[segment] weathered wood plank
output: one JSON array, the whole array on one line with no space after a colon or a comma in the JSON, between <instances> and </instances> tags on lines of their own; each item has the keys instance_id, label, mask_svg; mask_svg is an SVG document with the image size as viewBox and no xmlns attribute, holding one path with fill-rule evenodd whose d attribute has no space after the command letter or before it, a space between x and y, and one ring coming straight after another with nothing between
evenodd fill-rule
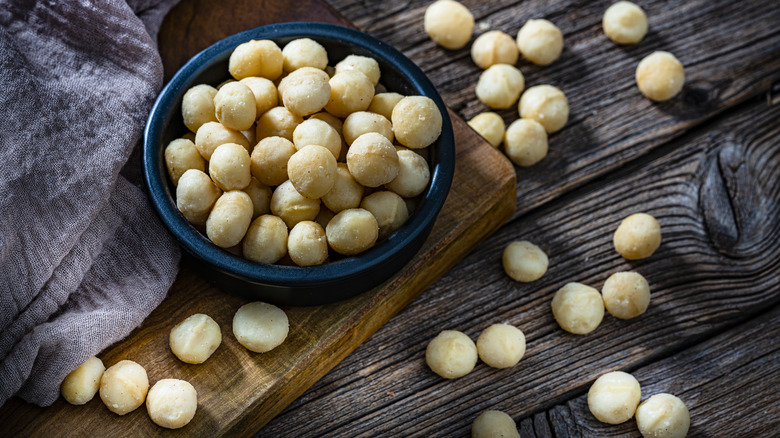
<instances>
[{"instance_id":1,"label":"weathered wood plank","mask_svg":"<svg viewBox=\"0 0 780 438\"><path fill-rule=\"evenodd\" d=\"M611 43L603 33L601 26L602 13L613 0L565 0L537 2L462 0L476 18L475 36L488 30L503 30L514 37L524 22L531 18L547 18L560 27L565 36L565 49L560 59L547 67L534 66L521 59L517 64L526 78L526 86L548 83L562 88L569 100L572 115L566 128L550 137L550 155L533 167L518 169L518 187L517 216L621 165L644 154L737 103L768 89L780 76L780 2L769 0L738 2L723 0L698 0L682 2L636 1L646 10L650 25L650 32L640 44L623 47ZM452 52L436 46L424 33L422 19L429 0L415 0L395 3L330 0L333 5L360 28L399 48L428 73L449 106L467 120L488 108L475 98L474 89L481 70L471 62L469 47ZM685 66L687 80L683 93L672 101L656 104L642 97L635 85L634 72L639 59L656 50L673 52ZM508 124L518 117L516 108L500 112Z\"/></svg>"},{"instance_id":2,"label":"weathered wood plank","mask_svg":"<svg viewBox=\"0 0 780 438\"><path fill-rule=\"evenodd\" d=\"M487 408L499 408L518 419L547 410L583 393L596 376L613 369L633 369L697 343L720 330L780 302L780 168L780 105L768 107L763 99L756 99L736 112L713 121L718 130L700 129L680 138L619 171L591 183L507 225L478 248L260 432L258 436L465 436L474 417ZM549 307L553 293L566 282L579 281L599 288L611 273L633 269L643 274L651 284L652 300L647 314L626 322L607 316L597 331L584 337L563 333L553 320ZM494 370L480 363L470 375L448 382L431 373L423 361L426 343L442 329L459 329L474 338L492 322L511 322L525 331L528 343L526 357L512 370ZM633 262L622 259L612 248L611 236L622 218L635 211L646 211L657 217L662 226L663 244L651 258ZM513 283L503 272L499 262L504 246L514 239L528 239L540 245L550 255L550 269L541 280L528 284ZM544 434L544 415L520 425Z\"/></svg>"}]
</instances>

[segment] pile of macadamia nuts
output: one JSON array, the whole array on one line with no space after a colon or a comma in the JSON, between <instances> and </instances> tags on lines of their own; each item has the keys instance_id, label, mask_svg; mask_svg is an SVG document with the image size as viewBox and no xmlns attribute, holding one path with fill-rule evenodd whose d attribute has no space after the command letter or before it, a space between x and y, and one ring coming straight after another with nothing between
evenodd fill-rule
<instances>
[{"instance_id":1,"label":"pile of macadamia nuts","mask_svg":"<svg viewBox=\"0 0 780 438\"><path fill-rule=\"evenodd\" d=\"M169 176L176 189L176 205L184 217L206 234L214 244L258 263L282 263L309 266L325 263L333 252L342 256L359 255L403 226L431 178L427 147L436 141L442 130L442 115L434 100L424 96L406 96L384 90L378 61L367 56L349 55L332 66L325 47L310 38L299 38L280 48L273 40L250 41L237 46L228 60L231 79L215 87L207 84L195 85L185 93L182 103L183 122L191 132L171 142L164 151Z\"/></svg>"},{"instance_id":2,"label":"pile of macadamia nuts","mask_svg":"<svg viewBox=\"0 0 780 438\"><path fill-rule=\"evenodd\" d=\"M149 417L156 425L169 429L176 429L186 426L194 418L198 405L196 388L187 381L176 379L161 379L150 388L146 369L135 361L121 360L107 369L99 358L93 356L67 375L61 385L61 393L64 399L74 405L85 405L99 392L101 400L110 411L120 416L130 413L145 403ZM235 314L232 323L233 334L237 341L248 350L257 353L265 353L282 344L289 332L289 322L286 313L276 306L261 302L251 302L240 307ZM211 357L223 341L219 324L206 314L196 313L186 318L171 329L169 336L169 344L172 354L183 362L189 364L201 364Z\"/></svg>"}]
</instances>

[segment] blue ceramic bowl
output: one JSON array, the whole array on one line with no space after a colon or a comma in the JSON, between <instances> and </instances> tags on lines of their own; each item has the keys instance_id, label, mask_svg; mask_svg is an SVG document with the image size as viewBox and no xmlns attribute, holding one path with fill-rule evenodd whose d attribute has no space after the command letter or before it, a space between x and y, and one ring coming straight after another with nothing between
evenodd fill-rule
<instances>
[{"instance_id":1,"label":"blue ceramic bowl","mask_svg":"<svg viewBox=\"0 0 780 438\"><path fill-rule=\"evenodd\" d=\"M248 30L221 40L197 55L181 68L164 88L153 106L144 134L143 161L145 179L152 202L164 223L184 248L202 268L200 272L222 290L281 305L317 305L344 299L376 287L396 273L417 253L429 234L448 193L454 173L455 152L452 128L446 107L431 82L417 66L396 49L369 35L344 27L315 23L281 23ZM168 178L164 160L164 148L172 140L186 133L181 114L181 99L190 87L203 83L216 85L229 78L228 59L235 47L250 40L273 39L281 48L292 39L308 37L317 41L327 49L331 66L350 54L369 56L378 61L382 74L380 81L390 90L406 95L424 95L434 100L440 109L443 120L441 137L428 148L431 180L427 191L422 194L416 209L402 228L364 253L328 262L320 266L302 267L255 263L232 254L213 244L181 215L175 204L175 189Z\"/></svg>"}]
</instances>

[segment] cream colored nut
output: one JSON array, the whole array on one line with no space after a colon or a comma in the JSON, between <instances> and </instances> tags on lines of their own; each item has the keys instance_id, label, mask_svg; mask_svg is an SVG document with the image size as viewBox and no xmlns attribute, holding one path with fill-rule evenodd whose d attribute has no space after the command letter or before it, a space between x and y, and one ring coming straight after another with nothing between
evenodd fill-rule
<instances>
[{"instance_id":1,"label":"cream colored nut","mask_svg":"<svg viewBox=\"0 0 780 438\"><path fill-rule=\"evenodd\" d=\"M430 170L427 161L422 156L411 150L403 149L397 151L399 163L399 168L398 175L390 182L385 184L385 188L394 192L403 197L408 198L414 197L420 195L427 187L430 180Z\"/></svg>"},{"instance_id":2,"label":"cream colored nut","mask_svg":"<svg viewBox=\"0 0 780 438\"><path fill-rule=\"evenodd\" d=\"M554 86L546 85L540 85L531 87L525 91L520 100L519 107L519 113L521 118L532 119L540 123L545 129L547 133L552 133L557 131L564 127L568 119L569 113L569 108L568 101L563 92Z\"/></svg>"},{"instance_id":3,"label":"cream colored nut","mask_svg":"<svg viewBox=\"0 0 780 438\"><path fill-rule=\"evenodd\" d=\"M267 111L277 106L278 102L278 92L276 87L272 81L268 79L260 77L248 77L241 80L240 82L248 87L252 92L255 99L256 107L256 117L258 118Z\"/></svg>"},{"instance_id":4,"label":"cream colored nut","mask_svg":"<svg viewBox=\"0 0 780 438\"><path fill-rule=\"evenodd\" d=\"M382 92L384 93L379 93L374 96L368 110L370 112L382 115L389 120L392 118L392 111L396 105L404 96L398 93L392 92Z\"/></svg>"},{"instance_id":5,"label":"cream colored nut","mask_svg":"<svg viewBox=\"0 0 780 438\"><path fill-rule=\"evenodd\" d=\"M432 99L424 96L407 96L398 102L394 108L391 117L392 126L397 140L404 146L415 149L426 147L431 144L439 137L442 127L442 116L438 107Z\"/></svg>"},{"instance_id":6,"label":"cream colored nut","mask_svg":"<svg viewBox=\"0 0 780 438\"><path fill-rule=\"evenodd\" d=\"M517 62L519 55L519 49L514 39L509 35L501 31L494 30L486 32L478 37L471 46L471 56L474 63L482 69L486 69L495 64L504 64L513 65Z\"/></svg>"},{"instance_id":7,"label":"cream colored nut","mask_svg":"<svg viewBox=\"0 0 780 438\"><path fill-rule=\"evenodd\" d=\"M182 102L182 113L184 124L190 131L195 132L205 123L210 122L216 122L214 99L217 93L217 89L204 83L193 87L188 90L183 97Z\"/></svg>"},{"instance_id":8,"label":"cream colored nut","mask_svg":"<svg viewBox=\"0 0 780 438\"><path fill-rule=\"evenodd\" d=\"M648 30L648 21L645 12L637 5L628 1L618 1L606 9L602 20L602 24L605 34L614 42L620 44L632 44L640 42L644 37Z\"/></svg>"},{"instance_id":9,"label":"cream colored nut","mask_svg":"<svg viewBox=\"0 0 780 438\"><path fill-rule=\"evenodd\" d=\"M252 202L253 208L253 213L252 220L262 215L270 212L270 201L272 194L271 188L261 183L254 177L252 177L248 186L243 189L244 192L248 194Z\"/></svg>"},{"instance_id":10,"label":"cream colored nut","mask_svg":"<svg viewBox=\"0 0 780 438\"><path fill-rule=\"evenodd\" d=\"M149 384L146 370L142 366L135 362L128 360L122 360L105 370L101 378L99 391L101 399L109 410L119 415L124 415L134 410L143 404L149 388Z\"/></svg>"},{"instance_id":11,"label":"cream colored nut","mask_svg":"<svg viewBox=\"0 0 780 438\"><path fill-rule=\"evenodd\" d=\"M335 72L337 73L345 71L358 71L367 76L374 86L377 86L381 73L378 63L375 59L369 57L357 55L349 55L335 65Z\"/></svg>"},{"instance_id":12,"label":"cream colored nut","mask_svg":"<svg viewBox=\"0 0 780 438\"><path fill-rule=\"evenodd\" d=\"M635 76L637 84L642 94L648 98L655 101L665 101L674 97L682 90L685 80L685 74L683 66L680 62L673 54L663 51L656 51L641 60L637 67Z\"/></svg>"},{"instance_id":13,"label":"cream colored nut","mask_svg":"<svg viewBox=\"0 0 780 438\"><path fill-rule=\"evenodd\" d=\"M279 89L281 91L283 104L292 113L299 116L304 116L312 114L322 110L330 99L331 94L331 90L329 82L330 78L324 71L313 67L301 67L288 75L281 81Z\"/></svg>"},{"instance_id":14,"label":"cream colored nut","mask_svg":"<svg viewBox=\"0 0 780 438\"><path fill-rule=\"evenodd\" d=\"M319 43L309 38L301 38L288 42L282 50L284 71L291 72L304 67L312 67L323 71L328 64L328 57L326 49Z\"/></svg>"},{"instance_id":15,"label":"cream colored nut","mask_svg":"<svg viewBox=\"0 0 780 438\"><path fill-rule=\"evenodd\" d=\"M636 213L625 218L618 227L613 236L613 243L616 250L625 258L631 260L643 259L651 256L661 244L661 234L660 225L653 216L643 213Z\"/></svg>"},{"instance_id":16,"label":"cream colored nut","mask_svg":"<svg viewBox=\"0 0 780 438\"><path fill-rule=\"evenodd\" d=\"M221 189L226 191L233 190L240 190L246 187L249 183L251 179L250 164L250 157L246 150L243 146L233 143L226 143L216 148L209 162L209 175L216 185Z\"/></svg>"},{"instance_id":17,"label":"cream colored nut","mask_svg":"<svg viewBox=\"0 0 780 438\"><path fill-rule=\"evenodd\" d=\"M99 358L93 356L72 371L66 376L61 385L61 393L64 399L71 404L76 405L82 405L90 401L99 390L101 378L105 370L103 363Z\"/></svg>"},{"instance_id":18,"label":"cream colored nut","mask_svg":"<svg viewBox=\"0 0 780 438\"><path fill-rule=\"evenodd\" d=\"M331 94L330 99L325 106L326 111L334 116L343 118L356 111L363 111L367 109L373 99L374 93L374 86L369 78L361 72L352 70L338 72L330 79L329 84L331 88Z\"/></svg>"},{"instance_id":19,"label":"cream colored nut","mask_svg":"<svg viewBox=\"0 0 780 438\"><path fill-rule=\"evenodd\" d=\"M253 302L244 305L237 311L233 319L233 332L238 342L246 348L253 352L262 353L268 352L280 345L287 337L289 330L289 323L288 318L284 311L273 305L261 302Z\"/></svg>"},{"instance_id":20,"label":"cream colored nut","mask_svg":"<svg viewBox=\"0 0 780 438\"><path fill-rule=\"evenodd\" d=\"M607 373L599 377L589 389L587 397L589 410L599 421L610 424L618 424L628 421L633 417L641 398L641 391L639 382L630 374L619 371Z\"/></svg>"},{"instance_id":21,"label":"cream colored nut","mask_svg":"<svg viewBox=\"0 0 780 438\"><path fill-rule=\"evenodd\" d=\"M336 171L334 184L330 191L322 197L322 201L329 210L333 212L339 212L347 209L360 207L359 206L364 194L364 187L358 183L349 171L345 163L338 163Z\"/></svg>"},{"instance_id":22,"label":"cream colored nut","mask_svg":"<svg viewBox=\"0 0 780 438\"><path fill-rule=\"evenodd\" d=\"M211 160L211 156L216 148L222 144L231 143L238 144L246 148L248 152L251 150L250 144L246 137L239 131L228 128L217 122L207 122L200 127L196 133L195 144L202 157L207 161Z\"/></svg>"},{"instance_id":23,"label":"cream colored nut","mask_svg":"<svg viewBox=\"0 0 780 438\"><path fill-rule=\"evenodd\" d=\"M395 193L390 191L379 191L363 198L360 204L360 207L370 212L376 218L379 229L378 239L384 239L397 230L408 220L409 214L405 203L401 197Z\"/></svg>"},{"instance_id":24,"label":"cream colored nut","mask_svg":"<svg viewBox=\"0 0 780 438\"><path fill-rule=\"evenodd\" d=\"M191 140L180 138L170 142L166 148L164 154L167 171L175 187L178 182L183 173L190 169L205 171L205 162L195 145Z\"/></svg>"},{"instance_id":25,"label":"cream colored nut","mask_svg":"<svg viewBox=\"0 0 780 438\"><path fill-rule=\"evenodd\" d=\"M210 316L198 313L190 316L175 326L171 331L169 335L169 345L174 355L183 362L191 364L199 364L204 362L214 353L221 343L222 339L221 331L219 326Z\"/></svg>"},{"instance_id":26,"label":"cream colored nut","mask_svg":"<svg viewBox=\"0 0 780 438\"><path fill-rule=\"evenodd\" d=\"M502 259L505 272L513 279L520 282L531 282L540 278L546 273L548 266L548 257L539 247L528 241L515 241L507 245L503 253Z\"/></svg>"},{"instance_id":27,"label":"cream colored nut","mask_svg":"<svg viewBox=\"0 0 780 438\"><path fill-rule=\"evenodd\" d=\"M516 103L524 89L524 78L521 72L513 66L505 64L495 64L483 72L480 76L475 90L478 98L489 107L497 109L504 109L509 108Z\"/></svg>"},{"instance_id":28,"label":"cream colored nut","mask_svg":"<svg viewBox=\"0 0 780 438\"><path fill-rule=\"evenodd\" d=\"M222 88L225 85L236 81L237 80L231 78L224 81L217 85L216 89L218 90Z\"/></svg>"},{"instance_id":29,"label":"cream colored nut","mask_svg":"<svg viewBox=\"0 0 780 438\"><path fill-rule=\"evenodd\" d=\"M471 119L467 124L484 138L490 144L494 147L498 147L504 138L505 130L505 124L501 116L493 112L483 112Z\"/></svg>"},{"instance_id":30,"label":"cream colored nut","mask_svg":"<svg viewBox=\"0 0 780 438\"><path fill-rule=\"evenodd\" d=\"M595 289L579 283L572 282L567 284L557 291L552 300L552 309L554 317L561 328L568 332L575 334L587 334L596 329L603 319L604 311L604 304L601 294Z\"/></svg>"},{"instance_id":31,"label":"cream colored nut","mask_svg":"<svg viewBox=\"0 0 780 438\"><path fill-rule=\"evenodd\" d=\"M228 128L240 131L249 129L254 123L257 117L256 112L256 100L254 95L250 88L241 82L232 82L222 87L218 92L214 100L216 116L219 122Z\"/></svg>"},{"instance_id":32,"label":"cream colored nut","mask_svg":"<svg viewBox=\"0 0 780 438\"><path fill-rule=\"evenodd\" d=\"M217 199L219 198L222 192L203 171L194 169L190 169L183 174L176 189L176 197L177 207L187 220L195 225L200 226L205 225L208 215Z\"/></svg>"},{"instance_id":33,"label":"cream colored nut","mask_svg":"<svg viewBox=\"0 0 780 438\"><path fill-rule=\"evenodd\" d=\"M287 172L287 164L290 158L296 151L293 142L283 137L275 136L263 138L254 148L251 155L251 173L260 182L269 186L277 186L289 179Z\"/></svg>"},{"instance_id":34,"label":"cream colored nut","mask_svg":"<svg viewBox=\"0 0 780 438\"><path fill-rule=\"evenodd\" d=\"M619 272L610 276L606 281L602 289L602 294L606 309L611 315L621 319L627 319L635 317L645 312L650 302L650 292L648 283L644 277L640 274L635 272Z\"/></svg>"},{"instance_id":35,"label":"cream colored nut","mask_svg":"<svg viewBox=\"0 0 780 438\"><path fill-rule=\"evenodd\" d=\"M425 11L424 20L424 30L433 41L444 48L455 50L464 47L471 38L474 26L474 18L470 11L459 2L450 0L438 0L430 5Z\"/></svg>"},{"instance_id":36,"label":"cream colored nut","mask_svg":"<svg viewBox=\"0 0 780 438\"><path fill-rule=\"evenodd\" d=\"M482 332L478 338L476 344L477 349L480 359L489 366L496 368L508 368L516 365L525 354L526 346L525 336L521 330L509 324L493 324Z\"/></svg>"},{"instance_id":37,"label":"cream colored nut","mask_svg":"<svg viewBox=\"0 0 780 438\"><path fill-rule=\"evenodd\" d=\"M326 121L316 118L311 118L306 120L295 128L293 135L293 142L297 150L300 150L306 146L311 145L318 145L324 147L330 151L334 158L338 158L340 154L342 146L342 139L338 131Z\"/></svg>"},{"instance_id":38,"label":"cream colored nut","mask_svg":"<svg viewBox=\"0 0 780 438\"><path fill-rule=\"evenodd\" d=\"M392 123L385 117L379 114L363 111L359 111L351 114L344 120L343 127L343 135L347 144L350 145L361 135L370 132L375 132L381 134L391 142L394 140Z\"/></svg>"},{"instance_id":39,"label":"cream colored nut","mask_svg":"<svg viewBox=\"0 0 780 438\"><path fill-rule=\"evenodd\" d=\"M347 153L347 164L350 172L361 185L368 187L376 187L390 182L397 177L399 170L399 161L397 152L390 141L380 133L366 133L357 138L352 144Z\"/></svg>"},{"instance_id":40,"label":"cream colored nut","mask_svg":"<svg viewBox=\"0 0 780 438\"><path fill-rule=\"evenodd\" d=\"M344 210L335 215L328 223L326 227L326 232L327 240L331 248L343 255L352 255L360 253L374 246L377 239L379 230L376 218L368 211L360 208Z\"/></svg>"},{"instance_id":41,"label":"cream colored nut","mask_svg":"<svg viewBox=\"0 0 780 438\"><path fill-rule=\"evenodd\" d=\"M269 137L277 136L286 138L292 142L294 129L303 121L302 117L294 114L283 106L273 108L260 116L257 122L256 133L256 138L260 140Z\"/></svg>"},{"instance_id":42,"label":"cream colored nut","mask_svg":"<svg viewBox=\"0 0 780 438\"><path fill-rule=\"evenodd\" d=\"M532 119L517 119L507 129L505 133L504 143L506 155L516 164L523 167L528 167L540 161L547 155L548 149L548 141L547 134L543 126L539 123Z\"/></svg>"},{"instance_id":43,"label":"cream colored nut","mask_svg":"<svg viewBox=\"0 0 780 438\"><path fill-rule=\"evenodd\" d=\"M237 81L247 77L256 76L263 77L272 80L276 79L282 74L283 62L283 55L281 50L273 41L267 40L254 40L241 44L231 53L229 60L229 72Z\"/></svg>"},{"instance_id":44,"label":"cream colored nut","mask_svg":"<svg viewBox=\"0 0 780 438\"><path fill-rule=\"evenodd\" d=\"M559 28L549 21L542 19L533 19L527 21L519 31L516 39L519 50L523 57L535 64L540 65L548 65L558 59L563 49L563 35Z\"/></svg>"},{"instance_id":45,"label":"cream colored nut","mask_svg":"<svg viewBox=\"0 0 780 438\"><path fill-rule=\"evenodd\" d=\"M296 224L302 221L309 220L314 220L319 212L321 203L319 199L314 199L306 198L298 192L289 180L283 183L276 188L273 193L270 207L273 214L280 217L284 221L288 228L292 228Z\"/></svg>"},{"instance_id":46,"label":"cream colored nut","mask_svg":"<svg viewBox=\"0 0 780 438\"><path fill-rule=\"evenodd\" d=\"M161 379L149 391L146 401L147 412L152 421L159 426L169 429L177 429L185 426L191 421L197 411L197 393L194 387L187 381L175 379Z\"/></svg>"},{"instance_id":47,"label":"cream colored nut","mask_svg":"<svg viewBox=\"0 0 780 438\"><path fill-rule=\"evenodd\" d=\"M444 378L450 379L462 377L472 371L476 364L478 356L476 345L467 335L461 332L453 330L445 330L430 341L426 349L426 362L433 372Z\"/></svg>"},{"instance_id":48,"label":"cream colored nut","mask_svg":"<svg viewBox=\"0 0 780 438\"><path fill-rule=\"evenodd\" d=\"M487 410L480 414L473 422L471 430L471 438L521 438L517 429L516 424L510 416L503 412L495 410Z\"/></svg>"},{"instance_id":49,"label":"cream colored nut","mask_svg":"<svg viewBox=\"0 0 780 438\"><path fill-rule=\"evenodd\" d=\"M273 215L262 215L253 221L250 226L243 241L243 253L244 257L250 260L261 263L274 263L281 259L287 252L288 229L286 225L282 219Z\"/></svg>"},{"instance_id":50,"label":"cream colored nut","mask_svg":"<svg viewBox=\"0 0 780 438\"><path fill-rule=\"evenodd\" d=\"M243 191L234 190L223 193L216 202L209 215L206 224L206 234L213 243L222 248L230 248L240 243L246 232L250 224L253 212L252 202L249 196Z\"/></svg>"},{"instance_id":51,"label":"cream colored nut","mask_svg":"<svg viewBox=\"0 0 780 438\"><path fill-rule=\"evenodd\" d=\"M325 262L328 256L328 245L325 231L321 225L312 221L303 221L295 225L289 234L288 241L288 252L293 262L299 266L310 266L319 265Z\"/></svg>"},{"instance_id":52,"label":"cream colored nut","mask_svg":"<svg viewBox=\"0 0 780 438\"><path fill-rule=\"evenodd\" d=\"M290 159L287 167L290 180L297 191L302 195L308 198L319 199L330 191L335 182L337 165L336 159L331 152L323 146L313 145L308 145L297 151Z\"/></svg>"},{"instance_id":53,"label":"cream colored nut","mask_svg":"<svg viewBox=\"0 0 780 438\"><path fill-rule=\"evenodd\" d=\"M310 116L309 120L312 119L320 120L325 122L333 128L334 128L340 137L342 134L343 123L340 119L324 111L316 113Z\"/></svg>"},{"instance_id":54,"label":"cream colored nut","mask_svg":"<svg viewBox=\"0 0 780 438\"><path fill-rule=\"evenodd\" d=\"M665 393L661 393L652 396L641 404L636 411L636 419L638 428L643 437L648 438L683 438L687 435L690 425L690 415L687 407L679 398L673 395Z\"/></svg>"}]
</instances>

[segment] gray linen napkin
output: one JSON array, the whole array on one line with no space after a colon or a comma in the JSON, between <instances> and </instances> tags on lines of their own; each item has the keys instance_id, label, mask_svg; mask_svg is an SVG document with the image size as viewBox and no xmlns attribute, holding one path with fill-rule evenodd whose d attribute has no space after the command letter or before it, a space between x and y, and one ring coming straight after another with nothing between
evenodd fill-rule
<instances>
[{"instance_id":1,"label":"gray linen napkin","mask_svg":"<svg viewBox=\"0 0 780 438\"><path fill-rule=\"evenodd\" d=\"M141 137L145 119L162 84L162 64L154 42L161 21L176 0L116 1L1 1L0 10L0 105L4 112L0 120L0 405L15 394L32 404L49 405L58 398L60 382L71 369L129 334L162 301L176 276L180 249L160 223L142 191L118 174Z\"/></svg>"}]
</instances>

